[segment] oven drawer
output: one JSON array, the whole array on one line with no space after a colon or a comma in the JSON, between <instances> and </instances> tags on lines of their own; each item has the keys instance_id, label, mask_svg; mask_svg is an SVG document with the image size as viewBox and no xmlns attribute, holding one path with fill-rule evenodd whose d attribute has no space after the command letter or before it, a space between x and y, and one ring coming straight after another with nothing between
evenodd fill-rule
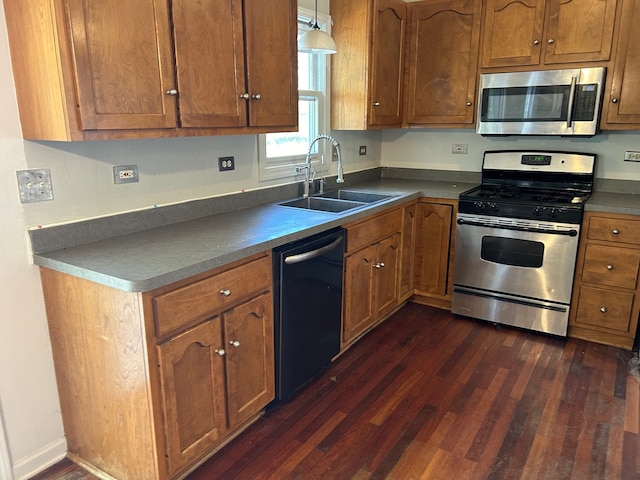
<instances>
[{"instance_id":1,"label":"oven drawer","mask_svg":"<svg viewBox=\"0 0 640 480\"><path fill-rule=\"evenodd\" d=\"M629 331L634 294L621 292L584 286L581 286L579 293L576 322L574 323L578 326L582 325L601 328L608 331L613 330L625 333Z\"/></svg>"},{"instance_id":2,"label":"oven drawer","mask_svg":"<svg viewBox=\"0 0 640 480\"><path fill-rule=\"evenodd\" d=\"M608 246L593 244L588 244L586 249L582 274L582 281L585 282L626 288L632 290L636 288L636 285L640 263L640 250L636 250L612 246Z\"/></svg>"},{"instance_id":3,"label":"oven drawer","mask_svg":"<svg viewBox=\"0 0 640 480\"><path fill-rule=\"evenodd\" d=\"M632 244L636 245L640 245L640 221L628 219L608 218L595 216L591 216L588 229L588 238L591 240L598 240Z\"/></svg>"}]
</instances>

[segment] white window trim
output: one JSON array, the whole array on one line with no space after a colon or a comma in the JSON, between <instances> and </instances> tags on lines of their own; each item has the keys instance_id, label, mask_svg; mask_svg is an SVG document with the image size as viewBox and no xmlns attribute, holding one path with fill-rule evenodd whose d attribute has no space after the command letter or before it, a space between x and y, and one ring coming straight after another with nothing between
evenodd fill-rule
<instances>
[{"instance_id":1,"label":"white window trim","mask_svg":"<svg viewBox=\"0 0 640 480\"><path fill-rule=\"evenodd\" d=\"M266 135L260 133L257 137L258 148L259 180L264 181L278 179L299 179L304 175L296 171L296 167L304 165L307 155L299 155L288 157L280 157L276 159L267 159L266 154ZM299 96L307 95L320 97L324 102L325 108L320 111L318 121L318 133L330 133L330 70L331 60L327 55L324 82L326 95L322 98L323 93L319 91L299 91ZM316 143L317 153L311 154L311 162L317 172L325 174L330 170L331 161L327 142L320 141ZM315 11L298 7L298 21L313 23ZM331 30L331 19L330 15L318 12L317 19L318 23L330 34Z\"/></svg>"}]
</instances>

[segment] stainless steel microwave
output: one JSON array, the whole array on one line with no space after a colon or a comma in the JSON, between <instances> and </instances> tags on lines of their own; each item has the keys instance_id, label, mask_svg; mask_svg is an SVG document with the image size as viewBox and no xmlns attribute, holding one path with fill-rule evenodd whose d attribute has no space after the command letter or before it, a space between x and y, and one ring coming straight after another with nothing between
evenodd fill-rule
<instances>
[{"instance_id":1,"label":"stainless steel microwave","mask_svg":"<svg viewBox=\"0 0 640 480\"><path fill-rule=\"evenodd\" d=\"M479 96L476 127L477 133L484 135L576 135L590 136L597 133L603 93L605 74L605 67L590 68L481 74L479 84Z\"/></svg>"}]
</instances>

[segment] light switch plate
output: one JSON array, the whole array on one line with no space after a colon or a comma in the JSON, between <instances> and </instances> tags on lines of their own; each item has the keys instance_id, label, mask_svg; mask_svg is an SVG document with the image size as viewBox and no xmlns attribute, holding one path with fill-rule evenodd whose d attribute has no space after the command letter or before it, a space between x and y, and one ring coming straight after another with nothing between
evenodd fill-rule
<instances>
[{"instance_id":1,"label":"light switch plate","mask_svg":"<svg viewBox=\"0 0 640 480\"><path fill-rule=\"evenodd\" d=\"M53 194L50 169L35 169L33 170L21 170L16 172L21 203L30 203L53 200Z\"/></svg>"}]
</instances>

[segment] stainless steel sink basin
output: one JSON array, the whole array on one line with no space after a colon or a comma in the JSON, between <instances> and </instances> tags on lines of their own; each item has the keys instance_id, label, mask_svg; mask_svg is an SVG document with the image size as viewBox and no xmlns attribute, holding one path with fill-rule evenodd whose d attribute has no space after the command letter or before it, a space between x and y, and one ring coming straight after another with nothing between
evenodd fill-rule
<instances>
[{"instance_id":1,"label":"stainless steel sink basin","mask_svg":"<svg viewBox=\"0 0 640 480\"><path fill-rule=\"evenodd\" d=\"M348 190L339 190L330 192L319 195L315 198L328 198L367 203L373 203L391 198L392 195L381 194L377 193Z\"/></svg>"},{"instance_id":2,"label":"stainless steel sink basin","mask_svg":"<svg viewBox=\"0 0 640 480\"><path fill-rule=\"evenodd\" d=\"M280 203L276 205L314 210L336 213L343 212L347 210L358 208L368 204L364 202L352 201L334 198L315 197L298 198Z\"/></svg>"}]
</instances>

